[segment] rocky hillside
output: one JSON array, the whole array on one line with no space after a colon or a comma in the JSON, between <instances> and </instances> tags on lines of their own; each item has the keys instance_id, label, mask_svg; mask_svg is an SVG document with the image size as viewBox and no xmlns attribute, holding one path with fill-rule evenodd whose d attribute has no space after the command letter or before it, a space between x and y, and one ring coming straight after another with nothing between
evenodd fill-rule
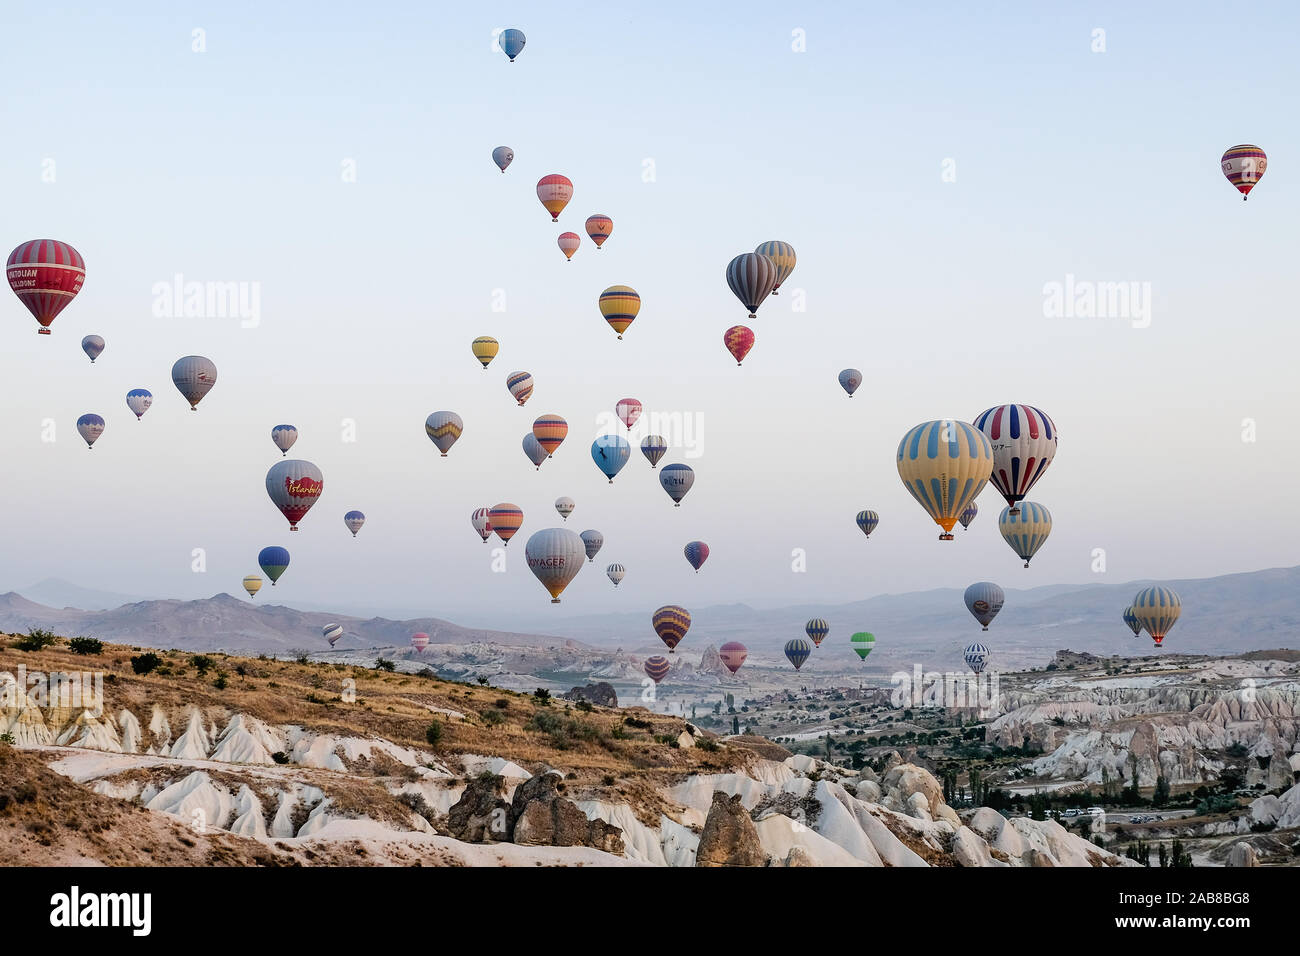
<instances>
[{"instance_id":1,"label":"rocky hillside","mask_svg":"<svg viewBox=\"0 0 1300 956\"><path fill-rule=\"evenodd\" d=\"M637 708L617 709L405 674L328 664L166 653L155 671L136 674L128 647L107 645L101 655L75 656L65 644L25 653L3 638L0 659L0 755L6 770L0 812L8 858L30 862L129 862L156 853L159 862L260 864L595 865L1114 866L1128 863L1050 821L1008 820L991 810L953 811L931 773L894 755L880 771L848 771L806 756L792 756L764 739L713 737L683 721ZM103 670L103 701L53 699L38 685L17 686L18 663L40 673ZM21 834L38 821L45 829L35 845Z\"/></svg>"}]
</instances>

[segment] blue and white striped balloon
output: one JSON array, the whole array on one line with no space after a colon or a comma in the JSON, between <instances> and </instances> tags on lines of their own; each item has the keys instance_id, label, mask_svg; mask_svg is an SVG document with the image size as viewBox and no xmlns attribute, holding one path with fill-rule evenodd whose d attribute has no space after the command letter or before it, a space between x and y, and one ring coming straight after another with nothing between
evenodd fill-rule
<instances>
[{"instance_id":1,"label":"blue and white striped balloon","mask_svg":"<svg viewBox=\"0 0 1300 956\"><path fill-rule=\"evenodd\" d=\"M298 437L298 431L295 426L288 424L278 424L272 429L271 436L273 443L282 451L282 455L287 455L287 451L293 446Z\"/></svg>"},{"instance_id":2,"label":"blue and white striped balloon","mask_svg":"<svg viewBox=\"0 0 1300 956\"><path fill-rule=\"evenodd\" d=\"M1153 639L1155 646L1161 646L1163 639L1179 618L1181 613L1181 600L1173 589L1162 586L1152 586L1142 590L1135 596L1132 606L1132 613Z\"/></svg>"},{"instance_id":3,"label":"blue and white striped balloon","mask_svg":"<svg viewBox=\"0 0 1300 956\"><path fill-rule=\"evenodd\" d=\"M971 424L956 420L944 419L924 422L912 428L905 434L898 447L896 464L900 478L911 495L943 530L939 540L953 540L951 530L961 513L974 501L988 481L993 465L992 449L988 438Z\"/></svg>"},{"instance_id":4,"label":"blue and white striped balloon","mask_svg":"<svg viewBox=\"0 0 1300 956\"><path fill-rule=\"evenodd\" d=\"M968 645L964 650L964 658L968 667L977 675L985 671L990 653L989 648L981 643L975 642Z\"/></svg>"}]
</instances>

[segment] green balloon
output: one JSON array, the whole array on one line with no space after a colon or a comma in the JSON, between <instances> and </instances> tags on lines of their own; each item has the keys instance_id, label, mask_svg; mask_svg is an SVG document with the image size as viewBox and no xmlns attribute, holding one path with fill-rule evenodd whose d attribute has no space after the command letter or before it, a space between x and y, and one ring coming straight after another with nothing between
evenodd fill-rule
<instances>
[{"instance_id":1,"label":"green balloon","mask_svg":"<svg viewBox=\"0 0 1300 956\"><path fill-rule=\"evenodd\" d=\"M859 632L852 635L850 639L851 646L861 659L866 659L875 645L876 639L871 633L865 632Z\"/></svg>"}]
</instances>

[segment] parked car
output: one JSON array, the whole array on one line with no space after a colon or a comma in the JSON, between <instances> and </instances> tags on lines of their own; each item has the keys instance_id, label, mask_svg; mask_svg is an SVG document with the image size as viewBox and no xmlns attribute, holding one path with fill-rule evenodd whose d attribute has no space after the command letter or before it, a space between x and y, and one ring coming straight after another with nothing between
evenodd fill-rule
<instances>
[{"instance_id":1,"label":"parked car","mask_svg":"<svg viewBox=\"0 0 1300 956\"><path fill-rule=\"evenodd\" d=\"M1084 812L1085 815L1098 816L1104 816L1105 812L1103 808L1095 806L1087 808Z\"/></svg>"},{"instance_id":2,"label":"parked car","mask_svg":"<svg viewBox=\"0 0 1300 956\"><path fill-rule=\"evenodd\" d=\"M1076 817L1080 814L1080 810L1076 808L1065 809L1061 814L1062 818L1071 818Z\"/></svg>"},{"instance_id":3,"label":"parked car","mask_svg":"<svg viewBox=\"0 0 1300 956\"><path fill-rule=\"evenodd\" d=\"M1137 815L1129 816L1128 822L1132 824L1138 824L1143 823L1145 818L1141 816Z\"/></svg>"}]
</instances>

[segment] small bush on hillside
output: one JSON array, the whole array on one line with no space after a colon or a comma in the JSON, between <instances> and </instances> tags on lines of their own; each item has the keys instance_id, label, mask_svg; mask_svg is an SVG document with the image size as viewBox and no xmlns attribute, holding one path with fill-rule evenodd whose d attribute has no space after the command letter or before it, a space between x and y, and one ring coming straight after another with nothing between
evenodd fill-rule
<instances>
[{"instance_id":1,"label":"small bush on hillside","mask_svg":"<svg viewBox=\"0 0 1300 956\"><path fill-rule=\"evenodd\" d=\"M387 672L393 672L395 669L395 665L393 661L379 657L375 663L375 669Z\"/></svg>"},{"instance_id":2,"label":"small bush on hillside","mask_svg":"<svg viewBox=\"0 0 1300 956\"><path fill-rule=\"evenodd\" d=\"M102 653L103 647L102 641L82 636L70 639L69 645L73 653L80 655L98 655Z\"/></svg>"},{"instance_id":3,"label":"small bush on hillside","mask_svg":"<svg viewBox=\"0 0 1300 956\"><path fill-rule=\"evenodd\" d=\"M580 699L576 704L577 710L588 713L593 712L594 708L590 702L584 699Z\"/></svg>"},{"instance_id":4,"label":"small bush on hillside","mask_svg":"<svg viewBox=\"0 0 1300 956\"><path fill-rule=\"evenodd\" d=\"M131 658L131 665L135 673L141 675L146 675L157 670L163 664L163 660L156 654L152 652L148 652Z\"/></svg>"},{"instance_id":5,"label":"small bush on hillside","mask_svg":"<svg viewBox=\"0 0 1300 956\"><path fill-rule=\"evenodd\" d=\"M533 696L538 704L542 706L550 706L551 700L551 695L549 691L543 688L538 688L534 691Z\"/></svg>"},{"instance_id":6,"label":"small bush on hillside","mask_svg":"<svg viewBox=\"0 0 1300 956\"><path fill-rule=\"evenodd\" d=\"M0 735L0 744L10 745L11 746L15 744L15 736L11 733L7 732Z\"/></svg>"},{"instance_id":7,"label":"small bush on hillside","mask_svg":"<svg viewBox=\"0 0 1300 956\"><path fill-rule=\"evenodd\" d=\"M426 679L431 679L436 678L435 672L430 668L426 666L417 673L417 676Z\"/></svg>"},{"instance_id":8,"label":"small bush on hillside","mask_svg":"<svg viewBox=\"0 0 1300 956\"><path fill-rule=\"evenodd\" d=\"M489 679L484 676L480 676L476 678L477 683L481 686L487 686L489 683Z\"/></svg>"},{"instance_id":9,"label":"small bush on hillside","mask_svg":"<svg viewBox=\"0 0 1300 956\"><path fill-rule=\"evenodd\" d=\"M276 764L285 764L289 763L289 754L283 751L278 751L270 755Z\"/></svg>"},{"instance_id":10,"label":"small bush on hillside","mask_svg":"<svg viewBox=\"0 0 1300 956\"><path fill-rule=\"evenodd\" d=\"M498 709L504 711L509 709L509 700L505 698L499 698L494 701L493 706Z\"/></svg>"},{"instance_id":11,"label":"small bush on hillside","mask_svg":"<svg viewBox=\"0 0 1300 956\"><path fill-rule=\"evenodd\" d=\"M295 648L288 651L291 657L297 664L305 664L309 663L309 650L299 648Z\"/></svg>"},{"instance_id":12,"label":"small bush on hillside","mask_svg":"<svg viewBox=\"0 0 1300 956\"><path fill-rule=\"evenodd\" d=\"M190 659L190 663L195 669L199 678L205 677L206 672L214 666L214 662L211 657L204 655L193 655Z\"/></svg>"},{"instance_id":13,"label":"small bush on hillside","mask_svg":"<svg viewBox=\"0 0 1300 956\"><path fill-rule=\"evenodd\" d=\"M426 740L430 746L436 749L439 747L443 736L443 726L441 722L434 720L428 727L425 734Z\"/></svg>"},{"instance_id":14,"label":"small bush on hillside","mask_svg":"<svg viewBox=\"0 0 1300 956\"><path fill-rule=\"evenodd\" d=\"M504 723L505 717L501 711L494 709L484 710L481 715L485 723L494 726Z\"/></svg>"},{"instance_id":15,"label":"small bush on hillside","mask_svg":"<svg viewBox=\"0 0 1300 956\"><path fill-rule=\"evenodd\" d=\"M705 737L700 737L695 740L695 747L706 752L715 752L719 750L719 746L713 738Z\"/></svg>"},{"instance_id":16,"label":"small bush on hillside","mask_svg":"<svg viewBox=\"0 0 1300 956\"><path fill-rule=\"evenodd\" d=\"M58 643L58 639L52 631L40 628L31 628L26 636L21 637L14 645L16 649L24 651L39 651Z\"/></svg>"},{"instance_id":17,"label":"small bush on hillside","mask_svg":"<svg viewBox=\"0 0 1300 956\"><path fill-rule=\"evenodd\" d=\"M228 680L226 672L219 670L217 676L213 682L214 689L223 690L227 688L228 684Z\"/></svg>"}]
</instances>

